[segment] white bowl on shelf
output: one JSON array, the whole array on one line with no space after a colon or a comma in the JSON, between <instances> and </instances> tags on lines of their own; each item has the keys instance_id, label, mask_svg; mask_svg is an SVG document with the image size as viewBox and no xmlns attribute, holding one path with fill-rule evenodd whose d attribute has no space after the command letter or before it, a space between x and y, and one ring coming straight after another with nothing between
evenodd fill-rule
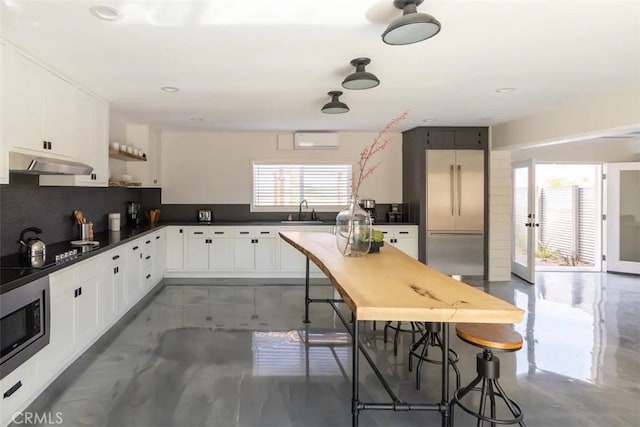
<instances>
[{"instance_id":1,"label":"white bowl on shelf","mask_svg":"<svg viewBox=\"0 0 640 427\"><path fill-rule=\"evenodd\" d=\"M114 150L119 151L120 147L120 144L117 142L113 142L110 144L110 148Z\"/></svg>"},{"instance_id":2,"label":"white bowl on shelf","mask_svg":"<svg viewBox=\"0 0 640 427\"><path fill-rule=\"evenodd\" d=\"M123 174L122 177L122 181L126 183L127 183L132 181L132 175L128 174Z\"/></svg>"},{"instance_id":3,"label":"white bowl on shelf","mask_svg":"<svg viewBox=\"0 0 640 427\"><path fill-rule=\"evenodd\" d=\"M129 154L133 154L134 148L130 146L128 146L127 149L127 153Z\"/></svg>"},{"instance_id":4,"label":"white bowl on shelf","mask_svg":"<svg viewBox=\"0 0 640 427\"><path fill-rule=\"evenodd\" d=\"M119 149L120 149L121 152L125 152L126 153L127 151L127 147L128 149L127 145L123 144L121 144Z\"/></svg>"}]
</instances>

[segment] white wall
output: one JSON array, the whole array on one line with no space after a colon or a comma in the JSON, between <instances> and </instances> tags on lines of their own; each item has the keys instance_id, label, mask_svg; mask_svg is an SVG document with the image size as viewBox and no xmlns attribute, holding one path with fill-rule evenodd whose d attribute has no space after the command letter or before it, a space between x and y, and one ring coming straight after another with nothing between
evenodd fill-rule
<instances>
[{"instance_id":1,"label":"white wall","mask_svg":"<svg viewBox=\"0 0 640 427\"><path fill-rule=\"evenodd\" d=\"M350 162L354 164L354 172L363 147L372 142L376 132L340 132L340 148L336 150L277 150L277 132L203 132L163 131L161 143L162 149L162 203L175 204L250 204L252 200L252 161L300 161L304 162L325 161ZM372 198L381 203L402 203L402 183L401 134L395 132L392 136L393 142L383 151L377 153L371 163L381 162L380 167L361 185L360 198Z\"/></svg>"},{"instance_id":2,"label":"white wall","mask_svg":"<svg viewBox=\"0 0 640 427\"><path fill-rule=\"evenodd\" d=\"M111 113L110 116L109 141L110 142L126 143L126 133L127 121L124 117ZM121 178L126 172L126 163L121 160L109 159L110 176L116 179Z\"/></svg>"},{"instance_id":3,"label":"white wall","mask_svg":"<svg viewBox=\"0 0 640 427\"><path fill-rule=\"evenodd\" d=\"M507 149L515 147L529 147L564 141L581 140L640 130L640 87L635 86L619 92L586 99L576 100L540 113L498 125L492 127L492 148L497 149Z\"/></svg>"},{"instance_id":4,"label":"white wall","mask_svg":"<svg viewBox=\"0 0 640 427\"><path fill-rule=\"evenodd\" d=\"M511 227L512 193L511 182L511 152L504 150L494 150L490 152L489 163L489 264L488 280L493 281L505 281L510 280L511 268Z\"/></svg>"}]
</instances>

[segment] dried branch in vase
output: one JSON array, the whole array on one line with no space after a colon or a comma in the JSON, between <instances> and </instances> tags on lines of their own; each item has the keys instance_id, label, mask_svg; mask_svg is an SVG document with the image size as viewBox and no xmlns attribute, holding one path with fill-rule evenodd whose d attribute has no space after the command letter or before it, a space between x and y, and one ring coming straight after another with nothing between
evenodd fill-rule
<instances>
[{"instance_id":1,"label":"dried branch in vase","mask_svg":"<svg viewBox=\"0 0 640 427\"><path fill-rule=\"evenodd\" d=\"M365 146L360 155L360 159L358 165L358 171L352 178L352 184L351 186L352 194L357 197L359 193L360 187L363 181L372 174L379 166L382 162L379 162L372 166L368 166L368 163L372 156L388 147L392 143L392 138L388 135L390 131L408 116L408 111L406 111L392 120L380 131L378 133L371 144Z\"/></svg>"}]
</instances>

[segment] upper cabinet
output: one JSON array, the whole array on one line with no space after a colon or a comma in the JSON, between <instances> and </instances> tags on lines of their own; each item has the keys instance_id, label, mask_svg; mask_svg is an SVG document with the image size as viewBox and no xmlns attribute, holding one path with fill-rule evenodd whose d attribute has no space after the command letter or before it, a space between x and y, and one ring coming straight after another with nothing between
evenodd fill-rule
<instances>
[{"instance_id":1,"label":"upper cabinet","mask_svg":"<svg viewBox=\"0 0 640 427\"><path fill-rule=\"evenodd\" d=\"M76 117L75 138L78 147L73 159L91 165L94 169L90 175L44 175L40 176L40 185L47 186L85 186L104 187L108 185L109 175L108 152L108 127L109 107L107 103L96 98L82 89L74 87L74 116Z\"/></svg>"},{"instance_id":2,"label":"upper cabinet","mask_svg":"<svg viewBox=\"0 0 640 427\"><path fill-rule=\"evenodd\" d=\"M62 185L107 186L108 179L108 104L96 98L70 81L46 69L23 54L8 43L1 41L3 54L2 69L2 116L4 123L0 148L3 155L3 162L10 151L82 162L94 166L94 173L85 177L61 176L41 176L40 185ZM0 181L2 178L2 165L0 165Z\"/></svg>"},{"instance_id":3,"label":"upper cabinet","mask_svg":"<svg viewBox=\"0 0 640 427\"><path fill-rule=\"evenodd\" d=\"M488 132L487 128L425 128L426 140L427 149L471 149L482 150L488 148Z\"/></svg>"}]
</instances>

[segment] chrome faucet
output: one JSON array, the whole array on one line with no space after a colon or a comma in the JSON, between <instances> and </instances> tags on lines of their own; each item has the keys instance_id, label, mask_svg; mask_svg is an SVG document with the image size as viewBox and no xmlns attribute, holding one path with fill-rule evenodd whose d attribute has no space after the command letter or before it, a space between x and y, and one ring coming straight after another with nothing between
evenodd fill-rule
<instances>
[{"instance_id":1,"label":"chrome faucet","mask_svg":"<svg viewBox=\"0 0 640 427\"><path fill-rule=\"evenodd\" d=\"M303 220L302 219L302 204L303 206L303 203L308 210L308 204L306 200L307 199L303 199L300 203L299 205L298 220L299 221Z\"/></svg>"}]
</instances>

